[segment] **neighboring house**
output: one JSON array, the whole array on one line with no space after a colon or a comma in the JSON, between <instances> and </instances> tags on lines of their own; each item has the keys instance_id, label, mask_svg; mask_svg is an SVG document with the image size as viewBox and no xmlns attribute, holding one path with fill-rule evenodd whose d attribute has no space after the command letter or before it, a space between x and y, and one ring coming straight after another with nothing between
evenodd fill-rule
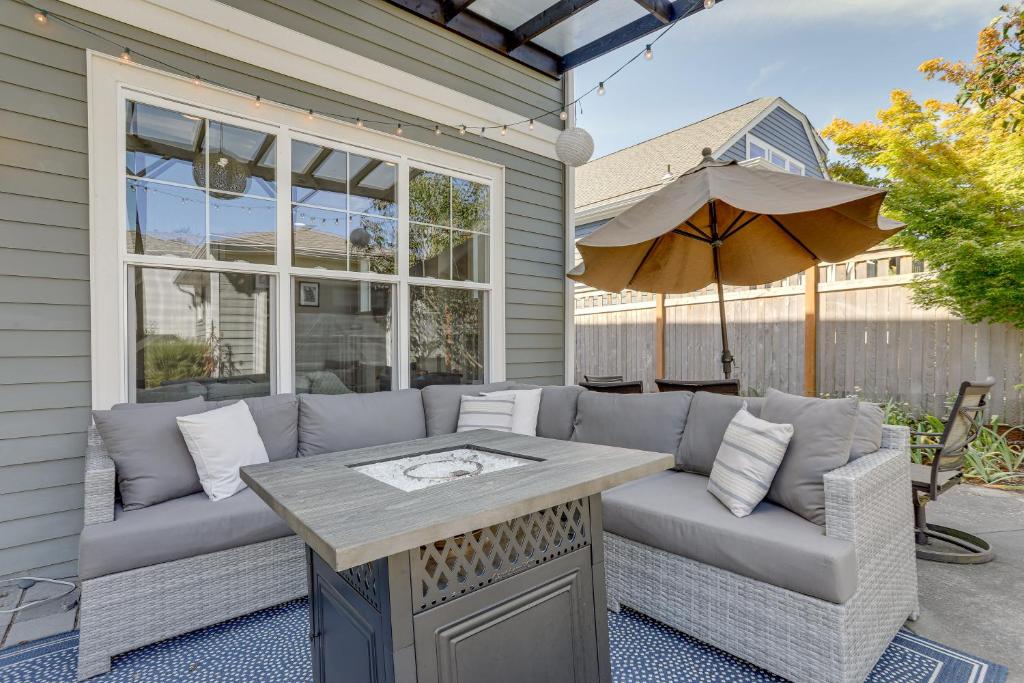
<instances>
[{"instance_id":1,"label":"neighboring house","mask_svg":"<svg viewBox=\"0 0 1024 683\"><path fill-rule=\"evenodd\" d=\"M448 381L517 380L556 385L571 377L571 354L567 370L566 230L573 204L554 144L572 88L568 70L660 28L701 8L698 2L652 14L638 4L614 14L575 12L592 3L558 3L557 10L532 13L525 3L382 0L0 0L0 574L74 575L82 515L83 456L90 411L126 401L239 396L260 392L378 390Z\"/></svg>"},{"instance_id":2,"label":"neighboring house","mask_svg":"<svg viewBox=\"0 0 1024 683\"><path fill-rule=\"evenodd\" d=\"M591 161L577 170L575 184L575 211L576 239L581 238L700 162L703 148L710 148L715 159L771 164L776 168L804 175L825 177L827 147L807 117L781 97L765 97L746 103L691 124Z\"/></svg>"}]
</instances>

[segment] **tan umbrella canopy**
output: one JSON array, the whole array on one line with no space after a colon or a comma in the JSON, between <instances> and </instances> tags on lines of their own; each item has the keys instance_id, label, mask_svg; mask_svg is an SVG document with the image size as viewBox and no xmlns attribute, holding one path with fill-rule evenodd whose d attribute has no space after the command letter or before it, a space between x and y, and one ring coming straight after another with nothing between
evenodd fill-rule
<instances>
[{"instance_id":1,"label":"tan umbrella canopy","mask_svg":"<svg viewBox=\"0 0 1024 683\"><path fill-rule=\"evenodd\" d=\"M717 283L723 342L722 365L728 379L733 358L728 345L722 285L757 285L782 279L823 261L838 262L855 256L902 229L904 225L878 215L886 192L878 188L841 183L713 160L707 148L702 163L576 243L584 261L568 274L572 279L605 291L633 290L660 293L687 293Z\"/></svg>"}]
</instances>

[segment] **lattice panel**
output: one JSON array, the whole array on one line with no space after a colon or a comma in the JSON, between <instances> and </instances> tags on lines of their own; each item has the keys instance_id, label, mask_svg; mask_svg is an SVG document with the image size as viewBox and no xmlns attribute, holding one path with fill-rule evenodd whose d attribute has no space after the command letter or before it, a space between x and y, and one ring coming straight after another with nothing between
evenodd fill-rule
<instances>
[{"instance_id":1,"label":"lattice panel","mask_svg":"<svg viewBox=\"0 0 1024 683\"><path fill-rule=\"evenodd\" d=\"M380 611L376 562L370 562L339 572L339 575L371 605L374 609Z\"/></svg>"},{"instance_id":2,"label":"lattice panel","mask_svg":"<svg viewBox=\"0 0 1024 683\"><path fill-rule=\"evenodd\" d=\"M418 613L590 544L589 507L586 499L578 499L499 524L425 545L410 551L414 606L414 612Z\"/></svg>"}]
</instances>

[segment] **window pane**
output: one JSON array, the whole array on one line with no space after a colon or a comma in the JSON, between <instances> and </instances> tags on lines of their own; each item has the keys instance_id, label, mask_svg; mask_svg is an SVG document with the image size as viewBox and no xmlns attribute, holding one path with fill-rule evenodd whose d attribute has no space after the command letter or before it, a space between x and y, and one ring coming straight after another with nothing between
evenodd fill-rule
<instances>
[{"instance_id":1,"label":"window pane","mask_svg":"<svg viewBox=\"0 0 1024 683\"><path fill-rule=\"evenodd\" d=\"M299 141L292 141L292 198L294 202L344 210L348 208L348 155L343 151Z\"/></svg>"},{"instance_id":2,"label":"window pane","mask_svg":"<svg viewBox=\"0 0 1024 683\"><path fill-rule=\"evenodd\" d=\"M349 269L354 271L392 274L396 273L396 250L397 222L393 220L376 218L360 215L351 215L349 219L350 233L349 232L350 252Z\"/></svg>"},{"instance_id":3,"label":"window pane","mask_svg":"<svg viewBox=\"0 0 1024 683\"><path fill-rule=\"evenodd\" d=\"M457 178L452 178L452 195L453 227L480 232L489 232L489 186Z\"/></svg>"},{"instance_id":4,"label":"window pane","mask_svg":"<svg viewBox=\"0 0 1024 683\"><path fill-rule=\"evenodd\" d=\"M767 150L756 143L752 142L750 144L750 158L767 158Z\"/></svg>"},{"instance_id":5,"label":"window pane","mask_svg":"<svg viewBox=\"0 0 1024 683\"><path fill-rule=\"evenodd\" d=\"M348 269L348 234L347 213L301 206L292 206L292 238L293 264L298 267L314 268L319 267L344 270Z\"/></svg>"},{"instance_id":6,"label":"window pane","mask_svg":"<svg viewBox=\"0 0 1024 683\"><path fill-rule=\"evenodd\" d=\"M215 121L209 121L210 150L209 155L210 178L209 185L214 197L221 196L216 190L232 193L241 193L273 198L276 192L275 157L274 151L275 139L274 135Z\"/></svg>"},{"instance_id":7,"label":"window pane","mask_svg":"<svg viewBox=\"0 0 1024 683\"><path fill-rule=\"evenodd\" d=\"M205 226L205 192L201 190L147 182L129 178L126 182L126 203L127 249L128 253L159 255L169 255L192 258L205 258L206 231Z\"/></svg>"},{"instance_id":8,"label":"window pane","mask_svg":"<svg viewBox=\"0 0 1024 683\"><path fill-rule=\"evenodd\" d=\"M130 341L135 360L137 402L173 401L198 396L218 400L270 394L270 276L262 275L132 267L134 333Z\"/></svg>"},{"instance_id":9,"label":"window pane","mask_svg":"<svg viewBox=\"0 0 1024 683\"><path fill-rule=\"evenodd\" d=\"M409 212L411 221L443 226L451 226L451 187L450 178L442 174L420 170L414 168L410 169L409 198L410 205Z\"/></svg>"},{"instance_id":10,"label":"window pane","mask_svg":"<svg viewBox=\"0 0 1024 683\"><path fill-rule=\"evenodd\" d=\"M219 200L216 193L211 193L209 219L210 225L209 246L211 257L218 260L271 264L275 263L276 243L276 203L268 200L237 196L227 196Z\"/></svg>"},{"instance_id":11,"label":"window pane","mask_svg":"<svg viewBox=\"0 0 1024 683\"><path fill-rule=\"evenodd\" d=\"M787 167L787 159L783 156L775 152L771 152L770 159L771 163L784 169Z\"/></svg>"},{"instance_id":12,"label":"window pane","mask_svg":"<svg viewBox=\"0 0 1024 683\"><path fill-rule=\"evenodd\" d=\"M788 169L791 173L799 175L804 175L804 167L800 164L791 160L789 163Z\"/></svg>"},{"instance_id":13,"label":"window pane","mask_svg":"<svg viewBox=\"0 0 1024 683\"><path fill-rule=\"evenodd\" d=\"M393 348L393 286L389 284L322 280L300 280L296 282L295 321L295 361L297 393L335 394L389 390L391 386Z\"/></svg>"},{"instance_id":14,"label":"window pane","mask_svg":"<svg viewBox=\"0 0 1024 683\"><path fill-rule=\"evenodd\" d=\"M397 168L394 163L352 154L350 158L351 184L352 188L349 209L354 212L364 213L393 218L397 217L396 185L397 181Z\"/></svg>"},{"instance_id":15,"label":"window pane","mask_svg":"<svg viewBox=\"0 0 1024 683\"><path fill-rule=\"evenodd\" d=\"M204 137L205 121L200 118L145 104L128 101L126 105L126 171L130 175L195 186L204 184L202 169L205 159L202 144ZM194 163L199 166L198 171L194 167Z\"/></svg>"},{"instance_id":16,"label":"window pane","mask_svg":"<svg viewBox=\"0 0 1024 683\"><path fill-rule=\"evenodd\" d=\"M410 286L410 367L411 387L421 388L433 384L481 384L485 377L485 320L484 293L479 291L436 287Z\"/></svg>"},{"instance_id":17,"label":"window pane","mask_svg":"<svg viewBox=\"0 0 1024 683\"><path fill-rule=\"evenodd\" d=\"M452 280L483 282L488 282L489 244L489 238L484 235L456 230L452 234Z\"/></svg>"},{"instance_id":18,"label":"window pane","mask_svg":"<svg viewBox=\"0 0 1024 683\"><path fill-rule=\"evenodd\" d=\"M410 227L409 245L410 275L417 277L429 277L445 279L450 279L451 267L450 230L446 228L439 228L412 223Z\"/></svg>"}]
</instances>

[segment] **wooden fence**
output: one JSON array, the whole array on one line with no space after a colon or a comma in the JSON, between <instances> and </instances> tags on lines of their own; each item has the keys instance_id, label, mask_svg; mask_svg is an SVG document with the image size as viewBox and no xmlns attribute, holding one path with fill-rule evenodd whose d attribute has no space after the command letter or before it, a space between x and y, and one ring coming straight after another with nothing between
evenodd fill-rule
<instances>
[{"instance_id":1,"label":"wooden fence","mask_svg":"<svg viewBox=\"0 0 1024 683\"><path fill-rule=\"evenodd\" d=\"M870 400L907 402L913 410L943 414L945 401L964 379L996 377L990 410L1012 423L1024 422L1021 390L1024 332L1005 325L971 325L941 310L924 310L913 305L907 284L922 269L903 252L877 249L849 262L818 267L816 370L816 392L825 395L856 393ZM793 393L804 393L805 287L802 274L784 281L754 288L726 287L726 313L732 350L737 359L733 376L739 378L744 392L763 393L769 386ZM627 379L642 379L649 390L654 390L657 304L653 295L630 292L612 294L576 287L576 376L621 374ZM722 378L719 360L721 346L716 298L712 289L690 295L671 295L665 298L665 377L680 379Z\"/></svg>"}]
</instances>

